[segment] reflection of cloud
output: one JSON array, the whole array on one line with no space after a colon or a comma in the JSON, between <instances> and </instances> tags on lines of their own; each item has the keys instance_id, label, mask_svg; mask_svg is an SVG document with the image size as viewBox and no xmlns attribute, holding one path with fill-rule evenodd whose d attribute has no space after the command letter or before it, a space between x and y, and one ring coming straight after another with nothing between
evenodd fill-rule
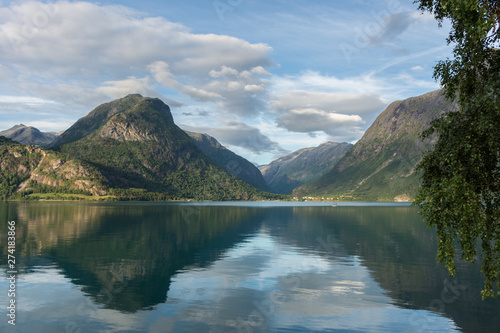
<instances>
[{"instance_id":1,"label":"reflection of cloud","mask_svg":"<svg viewBox=\"0 0 500 333\"><path fill-rule=\"evenodd\" d=\"M137 331L160 332L192 331L197 332L220 331L306 331L311 332L333 330L372 331L384 332L390 329L398 332L415 330L452 331L458 330L452 320L431 311L399 308L393 305L391 300L372 278L358 256L324 257L315 252L279 242L277 238L270 236L263 226L260 232L246 239L220 255L219 259L206 268L187 267L172 277L167 301L150 309L129 313L103 308L94 302L59 271L51 267L20 276L18 284L21 291L19 301L30 320L22 323L26 331L53 331L57 325L71 323L70 327L87 332L108 331ZM5 290L8 282L5 278L0 281L0 287ZM259 262L248 263L253 258Z\"/></svg>"},{"instance_id":2,"label":"reflection of cloud","mask_svg":"<svg viewBox=\"0 0 500 333\"><path fill-rule=\"evenodd\" d=\"M21 331L34 332L50 332L62 329L70 330L72 328L79 329L83 332L92 332L103 331L104 327L113 331L143 331L143 326L147 322L143 313L130 314L108 309L103 309L88 298L80 289L74 285L70 279L65 277L61 270L50 267L44 267L28 274L18 275L17 284L18 293L16 300L19 306L18 311L22 314L22 318L29 318L29 320L21 320L17 322ZM9 282L3 277L0 283L0 289L9 290L3 285Z\"/></svg>"},{"instance_id":3,"label":"reflection of cloud","mask_svg":"<svg viewBox=\"0 0 500 333\"><path fill-rule=\"evenodd\" d=\"M186 325L201 330L217 327L223 330L245 329L266 330L289 330L319 331L350 328L357 331L385 331L389 325L399 331L406 331L414 314L413 310L402 309L391 305L391 301L373 279L358 257L344 257L339 260L322 258L316 254L303 251L299 248L279 243L276 239L262 232L247 239L226 252L221 258L208 268L184 270L173 277L168 296L170 301L164 310L169 317L166 323L173 329L180 329ZM437 327L454 328L453 322L448 319L423 310L421 316ZM157 327L166 320L159 319L152 327Z\"/></svg>"},{"instance_id":4,"label":"reflection of cloud","mask_svg":"<svg viewBox=\"0 0 500 333\"><path fill-rule=\"evenodd\" d=\"M43 269L38 269L34 272L27 274L18 275L17 284L17 289L23 291L18 293L19 297L18 301L22 306L22 311L32 312L36 312L37 310L57 301L51 298L51 294L60 292L65 293L71 288L71 284L69 280L62 275L60 271L52 268L45 268ZM0 285L2 290L8 290L9 288L3 288L2 284L9 282L3 277Z\"/></svg>"}]
</instances>

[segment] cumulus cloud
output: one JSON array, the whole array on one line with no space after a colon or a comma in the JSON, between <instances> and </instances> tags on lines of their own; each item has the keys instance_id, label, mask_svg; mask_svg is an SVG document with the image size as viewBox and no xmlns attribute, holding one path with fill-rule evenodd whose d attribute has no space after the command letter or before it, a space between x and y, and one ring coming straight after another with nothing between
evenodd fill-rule
<instances>
[{"instance_id":1,"label":"cumulus cloud","mask_svg":"<svg viewBox=\"0 0 500 333\"><path fill-rule=\"evenodd\" d=\"M182 128L189 131L208 134L214 137L223 144L227 145L240 147L256 154L271 153L286 153L287 151L283 150L277 142L273 141L265 135L257 128L241 122L235 121L226 121L223 126L217 127L208 127L192 126L178 125Z\"/></svg>"},{"instance_id":2,"label":"cumulus cloud","mask_svg":"<svg viewBox=\"0 0 500 333\"><path fill-rule=\"evenodd\" d=\"M174 72L204 75L213 69L219 68L223 64L239 70L261 66L271 65L272 61L267 57L271 48L264 44L253 44L237 38L221 35L191 33L188 28L180 24L170 22L160 17L144 17L139 13L120 6L101 6L87 2L58 1L52 4L45 4L38 2L28 2L2 9L0 15L2 19L0 41L2 51L1 60L29 63L30 67L45 68L49 64L60 66L68 65L76 70L80 70L77 64L85 63L87 71L98 73L103 66L118 73L130 67L141 69L155 61L162 60L168 63Z\"/></svg>"},{"instance_id":3,"label":"cumulus cloud","mask_svg":"<svg viewBox=\"0 0 500 333\"><path fill-rule=\"evenodd\" d=\"M307 70L294 75L273 75L269 71L275 64L270 57L272 48L265 43L251 43L242 39L224 35L195 33L184 25L122 6L80 1L10 1L0 12L0 96L25 96L9 102L0 100L0 125L9 123L8 114L24 115L15 119L32 119L45 126L47 121L71 123L100 104L133 93L162 98L169 105L182 107L172 112L182 122L200 126L225 144L263 156L282 153L281 147L292 148L319 142L319 138L336 137L343 141L360 138L362 133L390 101L411 96L409 91L431 89L437 84L433 81L417 81L400 70L389 76L383 74L388 68L404 62L409 73L417 72L418 68L407 64L415 58L427 59L435 50L426 47L424 52L400 57L387 57L382 53L363 58L356 69L365 73L351 77L338 60L343 58L339 47L325 47L338 44L340 36L349 38L345 27L354 28L384 45L394 39L415 41L410 45L427 45L429 33L417 35L405 40L401 34L412 31L411 26L417 20L425 20L425 28L435 24L432 15L409 14L400 6L382 8L374 3L360 11L336 13L337 5L325 13L325 6L309 6L288 16L283 16L279 24L269 15L263 15L262 26L274 27L271 42L279 48L289 71L297 71L297 65L310 55L310 48L319 45L309 63L318 63L317 70L325 70L325 57L333 72L339 69L338 76ZM304 9L322 22L297 26L297 19L307 24ZM357 52L364 52L370 45L353 44ZM232 119L220 126L214 125L222 119ZM307 141L309 135L316 135L316 139ZM381 59L387 59L388 65L380 64ZM297 38L290 39L291 28ZM327 37L330 42L321 45ZM395 73L404 73L395 79ZM289 28L283 29L284 21ZM377 52L384 48L373 48ZM250 121L254 127L244 123Z\"/></svg>"},{"instance_id":4,"label":"cumulus cloud","mask_svg":"<svg viewBox=\"0 0 500 333\"><path fill-rule=\"evenodd\" d=\"M208 84L204 86L204 89L222 96L220 105L223 110L232 114L240 116L254 116L266 109L266 101L270 80L259 76L271 76L262 66L253 67L248 70L238 71L237 69L226 66L222 66L217 70L213 70L209 73L212 79Z\"/></svg>"},{"instance_id":5,"label":"cumulus cloud","mask_svg":"<svg viewBox=\"0 0 500 333\"><path fill-rule=\"evenodd\" d=\"M171 22L161 17L151 17L122 6L108 6L85 2L60 1L52 3L29 1L0 8L0 64L1 87L17 87L29 81L30 92L40 99L53 95L52 86L61 84L78 86L84 89L94 86L93 96L89 101L102 100L103 96L117 97L135 92L156 96L160 94L155 88L158 84L190 97L195 101L210 101L219 100L222 108L242 114L251 113L262 107L257 100L259 94L263 94L263 76L269 75L265 68L274 64L269 57L271 47L261 43L254 44L238 38L213 34L194 34L184 25ZM58 101L71 106L73 97L60 95ZM231 72L223 72L226 67Z\"/></svg>"},{"instance_id":6,"label":"cumulus cloud","mask_svg":"<svg viewBox=\"0 0 500 333\"><path fill-rule=\"evenodd\" d=\"M185 85L178 81L174 74L172 74L167 63L163 61L156 61L148 66L148 68L152 74L155 79L161 84L165 86L176 90L180 92L188 95L195 100L200 101L207 101L214 100L222 98L219 94L206 91L202 89L198 89L194 87Z\"/></svg>"},{"instance_id":7,"label":"cumulus cloud","mask_svg":"<svg viewBox=\"0 0 500 333\"><path fill-rule=\"evenodd\" d=\"M261 66L257 66L252 69L251 72L254 73L258 75L267 76L272 76L272 74L270 73Z\"/></svg>"},{"instance_id":8,"label":"cumulus cloud","mask_svg":"<svg viewBox=\"0 0 500 333\"><path fill-rule=\"evenodd\" d=\"M277 118L276 125L291 132L304 133L315 136L320 132L327 134L331 140L340 141L353 141L359 139L366 128L387 105L388 101L382 97L384 84L374 76L368 75L341 79L333 76L327 76L311 71L307 71L298 76L292 77L281 77L273 80L275 92L274 97L270 105L271 109Z\"/></svg>"}]
</instances>

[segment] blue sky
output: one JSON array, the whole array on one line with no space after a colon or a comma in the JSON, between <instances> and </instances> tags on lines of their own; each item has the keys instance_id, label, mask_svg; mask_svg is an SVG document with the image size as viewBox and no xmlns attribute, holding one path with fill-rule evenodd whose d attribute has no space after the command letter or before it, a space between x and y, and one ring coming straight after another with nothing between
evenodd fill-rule
<instances>
[{"instance_id":1,"label":"blue sky","mask_svg":"<svg viewBox=\"0 0 500 333\"><path fill-rule=\"evenodd\" d=\"M100 104L133 93L160 98L170 106L176 123L184 129L208 133L232 150L253 162L264 164L291 151L320 144L327 141L356 142L390 102L427 93L440 87L431 76L436 62L451 56L450 47L446 45L447 25L440 29L432 16L420 13L412 0L350 1L213 0L193 1L55 1L0 1L0 130L22 123L47 131L63 131Z\"/></svg>"}]
</instances>

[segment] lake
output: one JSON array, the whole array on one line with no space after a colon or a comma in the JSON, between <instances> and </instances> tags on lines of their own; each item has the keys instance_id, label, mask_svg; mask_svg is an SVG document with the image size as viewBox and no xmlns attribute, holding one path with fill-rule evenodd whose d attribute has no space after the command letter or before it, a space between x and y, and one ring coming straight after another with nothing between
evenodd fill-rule
<instances>
[{"instance_id":1,"label":"lake","mask_svg":"<svg viewBox=\"0 0 500 333\"><path fill-rule=\"evenodd\" d=\"M0 326L1 332L344 332L500 332L500 300L481 300L482 281L478 264L470 265L459 263L456 276L452 278L436 260L437 238L420 219L417 208L402 204L341 203L337 207L324 203L245 202L238 203L0 203L2 266L0 302L5 310L12 298L16 300L15 327L8 323L9 317L4 314ZM7 266L7 221L16 221L15 267ZM16 270L15 297L8 296L12 268Z\"/></svg>"}]
</instances>

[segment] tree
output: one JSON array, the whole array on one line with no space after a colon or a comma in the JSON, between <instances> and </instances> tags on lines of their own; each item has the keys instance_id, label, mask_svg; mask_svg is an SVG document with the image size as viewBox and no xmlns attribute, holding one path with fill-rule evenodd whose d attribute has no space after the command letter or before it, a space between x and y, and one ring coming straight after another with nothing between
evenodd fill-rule
<instances>
[{"instance_id":1,"label":"tree","mask_svg":"<svg viewBox=\"0 0 500 333\"><path fill-rule=\"evenodd\" d=\"M485 281L482 293L483 298L500 296L500 53L498 49L500 34L500 1L478 0L419 0L419 9L433 14L440 24L446 19L451 22L451 29L447 42L454 45L453 58L441 61L435 66L434 79L440 79L448 98L457 99L460 106L458 111L445 114L431 124L430 128L422 134L425 138L437 133L438 137L435 147L425 155L418 168L422 171L422 185L415 202L428 226L436 228L439 241L438 260L445 263L451 274L455 273L455 257L457 249L465 260L472 262L480 258Z\"/></svg>"}]
</instances>

